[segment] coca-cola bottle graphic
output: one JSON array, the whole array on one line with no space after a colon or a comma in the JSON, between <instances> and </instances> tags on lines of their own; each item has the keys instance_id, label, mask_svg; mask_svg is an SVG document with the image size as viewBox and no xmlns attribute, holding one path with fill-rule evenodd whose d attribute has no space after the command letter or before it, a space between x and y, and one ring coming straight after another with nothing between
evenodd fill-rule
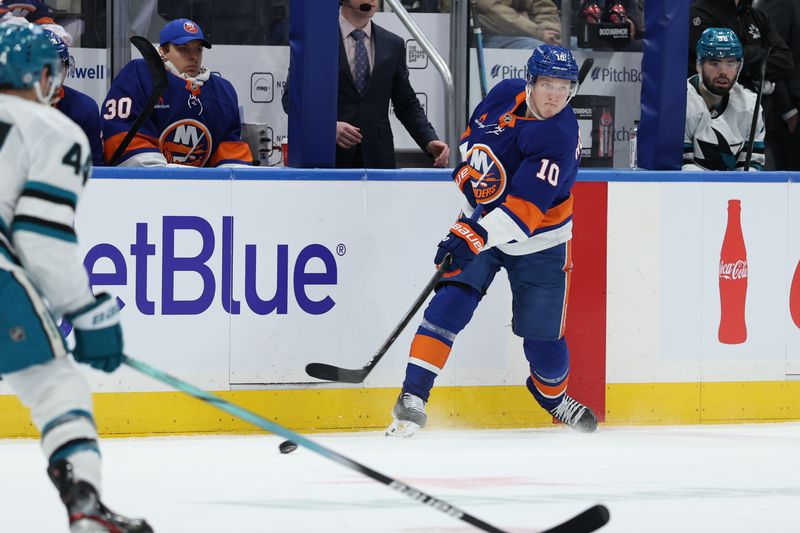
<instances>
[{"instance_id":1,"label":"coca-cola bottle graphic","mask_svg":"<svg viewBox=\"0 0 800 533\"><path fill-rule=\"evenodd\" d=\"M790 291L790 311L792 319L795 325L800 329L800 262L798 262L793 278Z\"/></svg>"},{"instance_id":2,"label":"coca-cola bottle graphic","mask_svg":"<svg viewBox=\"0 0 800 533\"><path fill-rule=\"evenodd\" d=\"M613 118L608 108L604 108L599 120L599 140L598 157L609 158L613 156Z\"/></svg>"},{"instance_id":3,"label":"coca-cola bottle graphic","mask_svg":"<svg viewBox=\"0 0 800 533\"><path fill-rule=\"evenodd\" d=\"M747 257L741 222L741 200L728 200L728 220L720 254L719 275L719 284L721 311L718 335L719 342L726 344L740 344L746 342L747 334L745 312L746 297L748 281L748 268Z\"/></svg>"}]
</instances>

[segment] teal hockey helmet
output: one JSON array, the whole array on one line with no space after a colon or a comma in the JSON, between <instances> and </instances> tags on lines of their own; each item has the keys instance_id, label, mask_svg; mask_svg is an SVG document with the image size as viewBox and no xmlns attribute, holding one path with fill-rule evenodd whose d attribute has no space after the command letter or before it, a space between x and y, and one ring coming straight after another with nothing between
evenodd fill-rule
<instances>
[{"instance_id":1,"label":"teal hockey helmet","mask_svg":"<svg viewBox=\"0 0 800 533\"><path fill-rule=\"evenodd\" d=\"M35 87L40 80L43 67L49 67L51 77L57 77L61 67L61 63L58 53L44 31L38 26L32 24L22 25L2 24L0 28L0 88L25 89Z\"/></svg>"},{"instance_id":2,"label":"teal hockey helmet","mask_svg":"<svg viewBox=\"0 0 800 533\"><path fill-rule=\"evenodd\" d=\"M729 28L707 28L701 35L696 46L696 55L698 62L711 58L719 59L724 58L733 57L741 61L743 58L743 51L741 43L735 32Z\"/></svg>"}]
</instances>

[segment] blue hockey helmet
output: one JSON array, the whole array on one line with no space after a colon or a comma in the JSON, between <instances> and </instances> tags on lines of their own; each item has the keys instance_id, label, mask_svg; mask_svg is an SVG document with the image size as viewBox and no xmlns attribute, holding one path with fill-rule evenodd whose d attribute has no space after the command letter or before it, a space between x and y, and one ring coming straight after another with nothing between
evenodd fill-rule
<instances>
[{"instance_id":1,"label":"blue hockey helmet","mask_svg":"<svg viewBox=\"0 0 800 533\"><path fill-rule=\"evenodd\" d=\"M69 63L70 57L68 45L64 42L62 38L55 33L49 30L45 29L45 34L58 54L61 61L66 67Z\"/></svg>"},{"instance_id":2,"label":"blue hockey helmet","mask_svg":"<svg viewBox=\"0 0 800 533\"><path fill-rule=\"evenodd\" d=\"M541 44L533 52L527 63L527 80L529 84L533 84L538 76L544 76L569 80L575 84L578 82L578 65L569 49L553 45Z\"/></svg>"},{"instance_id":3,"label":"blue hockey helmet","mask_svg":"<svg viewBox=\"0 0 800 533\"><path fill-rule=\"evenodd\" d=\"M56 77L61 68L61 63L58 53L41 28L32 24L22 25L2 24L0 28L0 59L0 88L25 89L38 87L43 67L49 67L51 76Z\"/></svg>"},{"instance_id":4,"label":"blue hockey helmet","mask_svg":"<svg viewBox=\"0 0 800 533\"><path fill-rule=\"evenodd\" d=\"M738 37L734 31L728 28L707 28L701 35L696 45L696 56L698 61L702 61L709 58L724 58L733 57L741 61L743 58L743 51L742 46Z\"/></svg>"}]
</instances>

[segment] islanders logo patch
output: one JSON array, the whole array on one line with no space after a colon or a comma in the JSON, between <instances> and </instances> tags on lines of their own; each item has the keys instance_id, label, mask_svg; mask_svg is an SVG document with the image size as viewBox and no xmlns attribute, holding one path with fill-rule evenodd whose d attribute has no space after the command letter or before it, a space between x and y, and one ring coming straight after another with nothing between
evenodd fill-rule
<instances>
[{"instance_id":1,"label":"islanders logo patch","mask_svg":"<svg viewBox=\"0 0 800 533\"><path fill-rule=\"evenodd\" d=\"M500 198L504 192L507 184L506 172L501 162L487 145L478 143L472 146L466 156L467 166L471 181L476 201L481 204L488 204Z\"/></svg>"},{"instance_id":2,"label":"islanders logo patch","mask_svg":"<svg viewBox=\"0 0 800 533\"><path fill-rule=\"evenodd\" d=\"M159 146L168 163L173 163L196 167L204 167L210 156L213 146L211 135L207 127L199 121L190 119L183 119L173 123L165 129L159 139Z\"/></svg>"}]
</instances>

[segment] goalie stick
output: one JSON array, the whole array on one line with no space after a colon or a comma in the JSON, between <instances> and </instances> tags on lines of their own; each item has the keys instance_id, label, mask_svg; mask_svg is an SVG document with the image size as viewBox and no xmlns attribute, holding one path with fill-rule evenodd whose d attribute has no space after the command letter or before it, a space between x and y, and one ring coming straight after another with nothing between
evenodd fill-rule
<instances>
[{"instance_id":1,"label":"goalie stick","mask_svg":"<svg viewBox=\"0 0 800 533\"><path fill-rule=\"evenodd\" d=\"M483 531L498 533L506 532L444 501L377 471L317 443L278 424L224 399L194 386L136 359L123 355L123 362L129 366L146 375L194 397L266 431L286 438L322 456L383 484L421 503L465 522ZM604 505L594 505L566 522L544 532L545 533L589 533L598 529L609 521L609 511Z\"/></svg>"},{"instance_id":2,"label":"goalie stick","mask_svg":"<svg viewBox=\"0 0 800 533\"><path fill-rule=\"evenodd\" d=\"M763 89L765 82L765 77L767 61L772 49L771 47L767 48L766 52L760 63L760 84L757 91L757 96L750 130L748 140L746 158L743 169L745 171L749 171L754 144L756 130L761 104Z\"/></svg>"},{"instance_id":3,"label":"goalie stick","mask_svg":"<svg viewBox=\"0 0 800 533\"><path fill-rule=\"evenodd\" d=\"M132 36L129 41L138 49L146 63L152 79L153 85L152 92L149 99L121 143L117 148L109 161L109 166L114 166L126 149L135 135L139 130L144 122L149 116L161 95L168 85L168 79L166 69L162 59L158 53L149 41L143 37L139 36Z\"/></svg>"},{"instance_id":4,"label":"goalie stick","mask_svg":"<svg viewBox=\"0 0 800 533\"><path fill-rule=\"evenodd\" d=\"M370 360L361 369L348 369L324 363L309 363L306 367L306 373L310 376L322 380L347 383L362 383L399 336L435 287L449 267L450 259L448 255L414 302L411 307ZM578 77L578 91L595 61L591 57L584 60L579 70ZM474 218L479 210L472 213Z\"/></svg>"}]
</instances>

